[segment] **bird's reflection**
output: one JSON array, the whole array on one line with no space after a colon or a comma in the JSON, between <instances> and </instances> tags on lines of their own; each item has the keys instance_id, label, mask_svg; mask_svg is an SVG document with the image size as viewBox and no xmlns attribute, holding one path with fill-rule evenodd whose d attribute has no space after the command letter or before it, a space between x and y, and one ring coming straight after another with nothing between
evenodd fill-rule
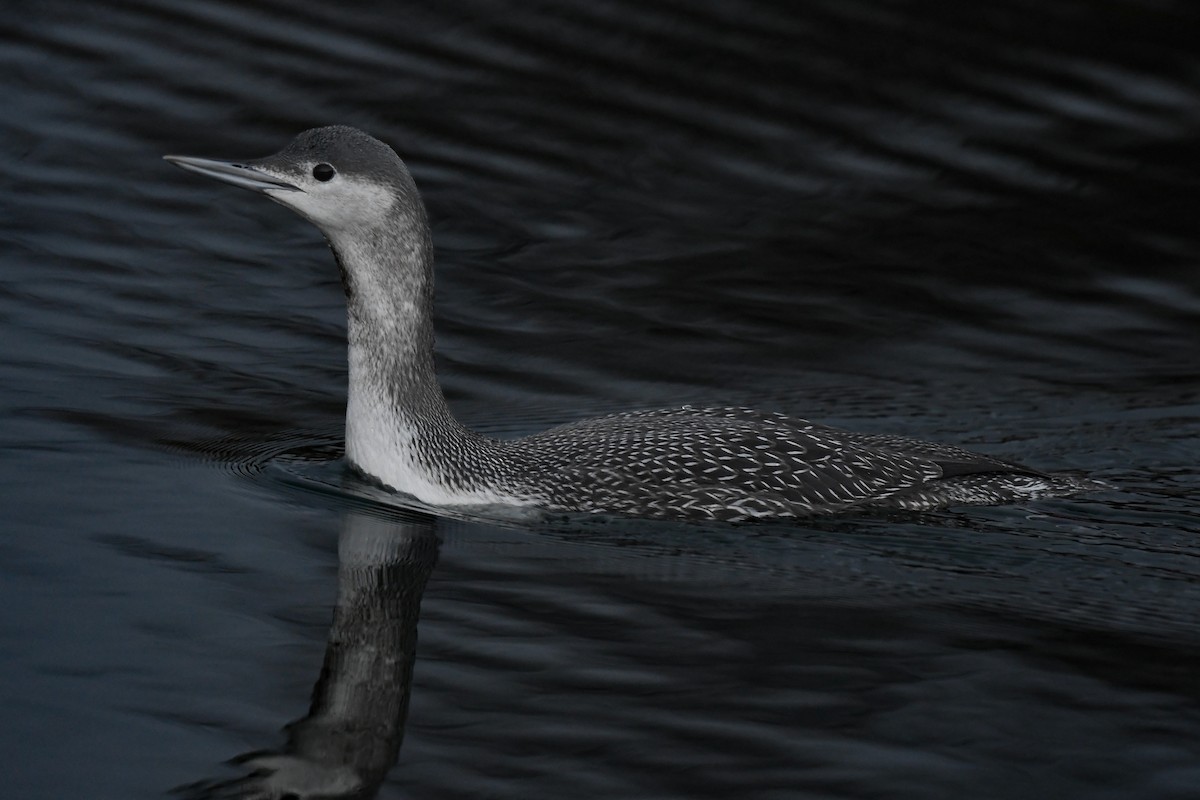
<instances>
[{"instance_id":1,"label":"bird's reflection","mask_svg":"<svg viewBox=\"0 0 1200 800\"><path fill-rule=\"evenodd\" d=\"M398 755L409 701L421 596L439 554L432 516L383 519L352 511L346 518L339 540L338 598L322 668L307 716L287 726L288 741L283 750L248 753L234 760L246 773L232 780L208 781L181 787L176 792L187 798L373 798Z\"/></svg>"}]
</instances>

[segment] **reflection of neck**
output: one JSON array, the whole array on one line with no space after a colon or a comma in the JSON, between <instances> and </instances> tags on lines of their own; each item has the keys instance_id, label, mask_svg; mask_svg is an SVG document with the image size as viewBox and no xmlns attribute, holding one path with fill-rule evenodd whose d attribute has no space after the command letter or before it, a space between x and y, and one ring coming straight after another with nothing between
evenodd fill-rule
<instances>
[{"instance_id":1,"label":"reflection of neck","mask_svg":"<svg viewBox=\"0 0 1200 800\"><path fill-rule=\"evenodd\" d=\"M428 524L412 525L351 514L339 542L339 596L321 675L316 685L309 716L289 727L289 750L328 767L352 770L365 785L377 786L398 756L407 712L417 636L417 621L422 593L437 556L437 540Z\"/></svg>"},{"instance_id":2,"label":"reflection of neck","mask_svg":"<svg viewBox=\"0 0 1200 800\"><path fill-rule=\"evenodd\" d=\"M231 781L196 783L184 789L187 797L206 798L229 797L231 788L246 792L247 796L355 798L373 797L399 753L408 706L417 635L416 630L422 592L438 556L438 543L430 518L401 522L352 513L347 516L339 542L339 595L321 674L314 689L309 715L288 726L288 743L282 753L254 753L239 759L252 773Z\"/></svg>"}]
</instances>

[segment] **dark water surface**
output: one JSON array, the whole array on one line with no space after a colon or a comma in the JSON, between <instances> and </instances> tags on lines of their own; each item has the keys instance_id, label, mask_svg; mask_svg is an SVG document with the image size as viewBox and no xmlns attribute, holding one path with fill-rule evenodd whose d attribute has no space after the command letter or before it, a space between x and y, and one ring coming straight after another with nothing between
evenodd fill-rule
<instances>
[{"instance_id":1,"label":"dark water surface","mask_svg":"<svg viewBox=\"0 0 1200 800\"><path fill-rule=\"evenodd\" d=\"M265 797L580 798L1197 798L1200 790L1200 17L1191 2L632 2L359 4L162 2L11 3L4 16L0 266L0 797L9 798ZM337 122L361 125L406 156L430 206L439 256L439 358L447 395L464 421L495 434L522 433L597 411L691 402L752 404L851 427L953 441L1051 469L1081 469L1119 487L1097 496L1018 507L744 527L697 527L594 519L505 524L408 512L345 473L339 451L345 392L344 310L335 267L316 230L273 203L171 169L163 152L247 158L272 152L303 128Z\"/></svg>"}]
</instances>

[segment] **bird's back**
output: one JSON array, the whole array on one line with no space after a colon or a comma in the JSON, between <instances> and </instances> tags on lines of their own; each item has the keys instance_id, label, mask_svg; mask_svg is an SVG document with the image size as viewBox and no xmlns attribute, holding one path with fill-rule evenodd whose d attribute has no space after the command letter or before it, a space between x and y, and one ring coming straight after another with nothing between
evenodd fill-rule
<instances>
[{"instance_id":1,"label":"bird's back","mask_svg":"<svg viewBox=\"0 0 1200 800\"><path fill-rule=\"evenodd\" d=\"M610 415L560 426L512 443L523 464L523 478L552 508L574 511L608 510L640 516L732 520L771 516L808 516L859 507L934 508L951 503L994 502L1007 491L1014 500L1054 493L1051 478L1022 466L958 448L895 436L853 433L778 414L747 409L682 407Z\"/></svg>"}]
</instances>

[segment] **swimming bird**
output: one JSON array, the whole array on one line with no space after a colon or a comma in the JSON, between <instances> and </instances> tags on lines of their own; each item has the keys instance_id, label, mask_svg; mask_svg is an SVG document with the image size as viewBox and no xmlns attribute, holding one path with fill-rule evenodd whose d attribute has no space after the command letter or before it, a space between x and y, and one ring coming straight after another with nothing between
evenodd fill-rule
<instances>
[{"instance_id":1,"label":"swimming bird","mask_svg":"<svg viewBox=\"0 0 1200 800\"><path fill-rule=\"evenodd\" d=\"M265 195L309 220L324 234L338 265L347 302L349 380L345 430L346 458L354 467L388 487L434 506L515 505L560 512L593 512L637 517L736 521L764 517L792 517L875 508L926 510L961 504L998 504L1087 491L1099 485L1087 479L1051 474L960 448L897 436L848 432L780 414L733 407L680 407L629 412L582 420L516 439L491 438L465 428L451 413L435 374L432 313L434 255L425 207L407 167L390 146L353 127L333 126L304 131L277 154L252 160L225 161L185 156L164 156L181 168Z\"/></svg>"}]
</instances>

